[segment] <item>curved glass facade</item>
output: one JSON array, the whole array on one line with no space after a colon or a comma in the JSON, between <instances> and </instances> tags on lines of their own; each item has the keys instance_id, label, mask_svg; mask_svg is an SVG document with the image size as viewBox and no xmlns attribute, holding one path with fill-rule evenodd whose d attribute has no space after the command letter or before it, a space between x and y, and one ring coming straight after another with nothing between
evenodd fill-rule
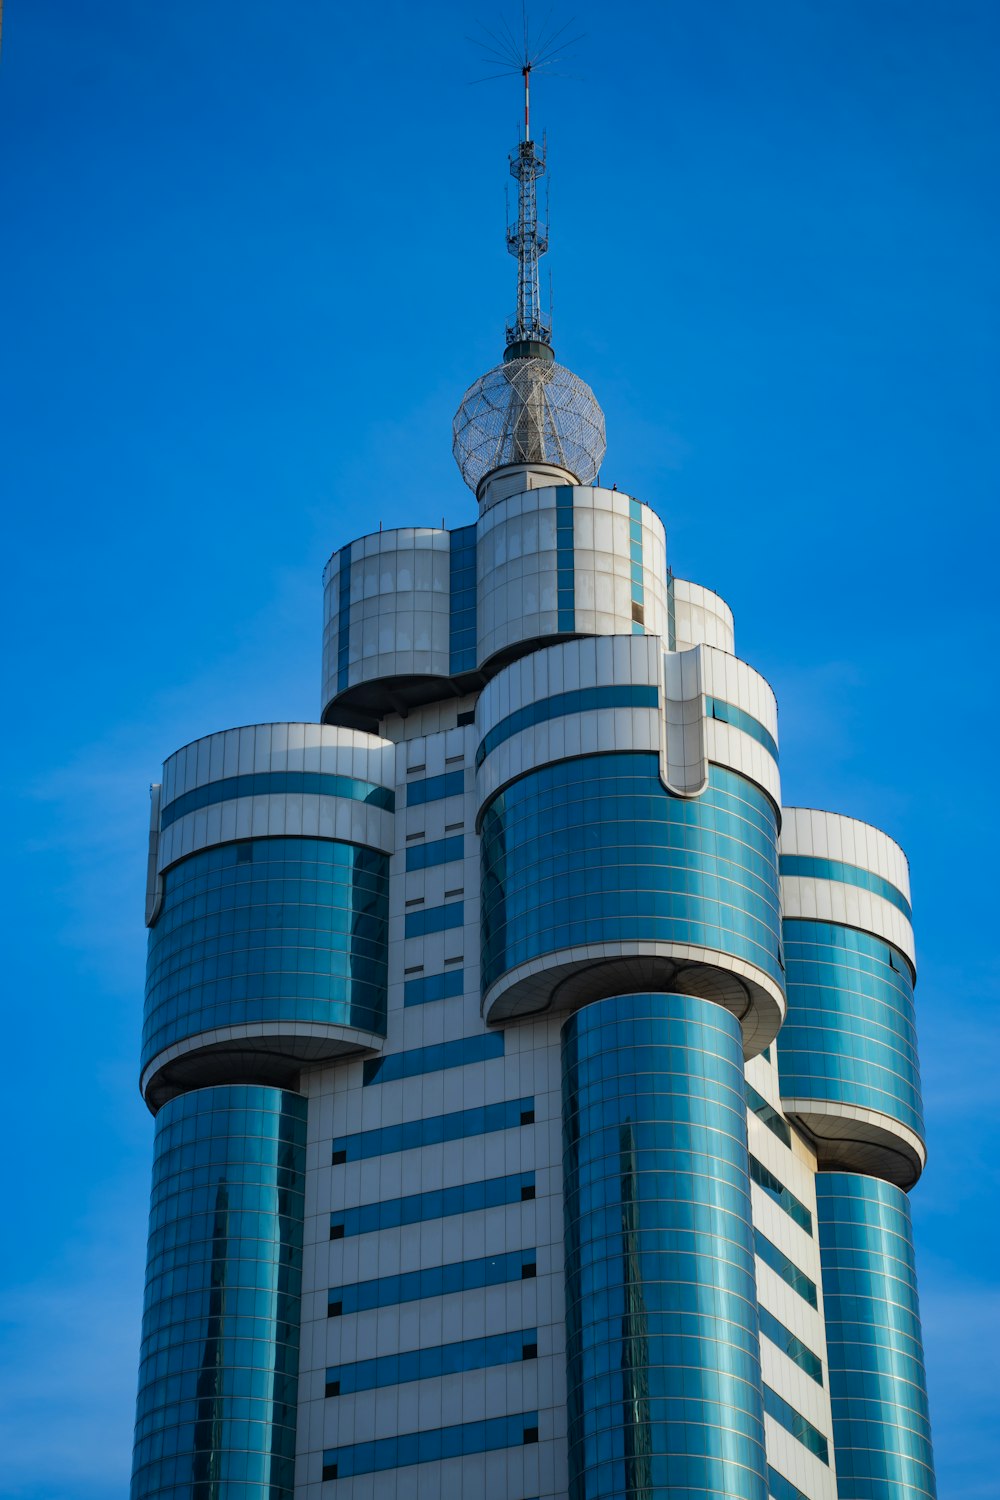
<instances>
[{"instance_id":1,"label":"curved glass facade","mask_svg":"<svg viewBox=\"0 0 1000 1500\"><path fill-rule=\"evenodd\" d=\"M905 1193L890 1183L857 1174L829 1172L816 1177L818 1222L822 1261L829 1373L839 1500L933 1500L936 1494L909 1206Z\"/></svg>"},{"instance_id":2,"label":"curved glass facade","mask_svg":"<svg viewBox=\"0 0 1000 1500\"><path fill-rule=\"evenodd\" d=\"M319 1022L349 1026L386 1035L388 855L358 845L311 838L263 838L224 844L190 855L165 873L162 908L149 937L142 1067L169 1045L214 1028L257 1022Z\"/></svg>"},{"instance_id":3,"label":"curved glass facade","mask_svg":"<svg viewBox=\"0 0 1000 1500\"><path fill-rule=\"evenodd\" d=\"M767 795L747 779L713 764L705 793L691 800L669 794L660 782L658 757L654 753L622 752L560 761L523 776L489 801L482 820L482 981L484 991L507 971L533 958L578 944L643 941L696 944L751 962L782 986L776 813Z\"/></svg>"},{"instance_id":4,"label":"curved glass facade","mask_svg":"<svg viewBox=\"0 0 1000 1500\"><path fill-rule=\"evenodd\" d=\"M576 1012L563 1026L562 1055L570 1500L646 1500L653 1495L764 1500L767 1495L763 1411L740 1026L731 1014L711 1002L678 995L647 994L598 1001Z\"/></svg>"},{"instance_id":5,"label":"curved glass facade","mask_svg":"<svg viewBox=\"0 0 1000 1500\"><path fill-rule=\"evenodd\" d=\"M168 1101L157 1115L139 1387L131 1500L290 1500L293 1494L298 1370L307 1100L271 1087L233 1086L201 1089Z\"/></svg>"},{"instance_id":6,"label":"curved glass facade","mask_svg":"<svg viewBox=\"0 0 1000 1500\"><path fill-rule=\"evenodd\" d=\"M885 941L870 934L838 924L787 918L784 927L788 1012L782 1029L778 1060L782 1096L791 1099L827 1100L882 1112L924 1137L911 971L905 959Z\"/></svg>"}]
</instances>

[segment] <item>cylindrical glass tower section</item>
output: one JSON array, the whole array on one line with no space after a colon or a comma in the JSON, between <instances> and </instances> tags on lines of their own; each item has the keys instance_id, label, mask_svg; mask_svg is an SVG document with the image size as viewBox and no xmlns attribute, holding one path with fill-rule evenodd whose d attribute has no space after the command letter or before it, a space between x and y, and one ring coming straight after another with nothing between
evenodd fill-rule
<instances>
[{"instance_id":1,"label":"cylindrical glass tower section","mask_svg":"<svg viewBox=\"0 0 1000 1500\"><path fill-rule=\"evenodd\" d=\"M822 1169L864 1172L908 1188L917 1180L926 1158L913 994L915 970L906 860L900 847L874 827L841 816L808 809L787 809L781 837L781 879L788 1010L777 1051L783 1107L811 1136Z\"/></svg>"},{"instance_id":2,"label":"cylindrical glass tower section","mask_svg":"<svg viewBox=\"0 0 1000 1500\"><path fill-rule=\"evenodd\" d=\"M909 1205L905 1193L890 1183L853 1173L829 1172L817 1176L817 1203L839 1500L932 1500L936 1493Z\"/></svg>"},{"instance_id":3,"label":"cylindrical glass tower section","mask_svg":"<svg viewBox=\"0 0 1000 1500\"><path fill-rule=\"evenodd\" d=\"M306 1141L306 1099L274 1088L241 1085L204 1088L168 1101L157 1115L140 1374L131 1500L292 1500L294 1481Z\"/></svg>"},{"instance_id":4,"label":"cylindrical glass tower section","mask_svg":"<svg viewBox=\"0 0 1000 1500\"><path fill-rule=\"evenodd\" d=\"M736 1017L710 1001L674 994L639 994L584 1005L563 1026L562 1058L570 1500L646 1500L655 1495L765 1500L767 1487L741 1035Z\"/></svg>"}]
</instances>

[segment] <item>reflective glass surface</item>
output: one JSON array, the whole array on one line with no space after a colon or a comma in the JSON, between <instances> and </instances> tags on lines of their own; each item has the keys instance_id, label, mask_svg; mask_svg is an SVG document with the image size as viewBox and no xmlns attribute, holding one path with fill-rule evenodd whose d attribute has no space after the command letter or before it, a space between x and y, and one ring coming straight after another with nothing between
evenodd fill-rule
<instances>
[{"instance_id":1,"label":"reflective glass surface","mask_svg":"<svg viewBox=\"0 0 1000 1500\"><path fill-rule=\"evenodd\" d=\"M761 1304L759 1310L761 1334L786 1354L818 1384L823 1385L822 1363L819 1357L800 1339L793 1333L772 1313Z\"/></svg>"},{"instance_id":2,"label":"reflective glass surface","mask_svg":"<svg viewBox=\"0 0 1000 1500\"><path fill-rule=\"evenodd\" d=\"M331 1238L339 1238L383 1230L524 1201L534 1197L535 1182L533 1172L492 1178L393 1199L387 1199L332 1213L330 1217Z\"/></svg>"},{"instance_id":3,"label":"reflective glass surface","mask_svg":"<svg viewBox=\"0 0 1000 1500\"><path fill-rule=\"evenodd\" d=\"M771 1500L808 1500L807 1496L770 1465L767 1472L768 1484L768 1494Z\"/></svg>"},{"instance_id":4,"label":"reflective glass surface","mask_svg":"<svg viewBox=\"0 0 1000 1500\"><path fill-rule=\"evenodd\" d=\"M747 1081L745 1087L748 1107L786 1147L790 1147L791 1141L790 1127L780 1113Z\"/></svg>"},{"instance_id":5,"label":"reflective glass surface","mask_svg":"<svg viewBox=\"0 0 1000 1500\"><path fill-rule=\"evenodd\" d=\"M406 785L406 805L410 807L421 805L453 795L461 795L464 791L464 771L460 769L410 782Z\"/></svg>"},{"instance_id":6,"label":"reflective glass surface","mask_svg":"<svg viewBox=\"0 0 1000 1500\"><path fill-rule=\"evenodd\" d=\"M749 735L766 749L774 759L778 761L778 746L772 735L761 722L744 710L723 700L710 696L706 696L706 710L709 716L733 726Z\"/></svg>"},{"instance_id":7,"label":"reflective glass surface","mask_svg":"<svg viewBox=\"0 0 1000 1500\"><path fill-rule=\"evenodd\" d=\"M655 685L618 684L583 688L553 695L514 711L486 733L477 750L475 760L476 768L480 767L491 752L515 734L535 725L574 713L621 707L656 707L659 701L658 690Z\"/></svg>"},{"instance_id":8,"label":"reflective glass surface","mask_svg":"<svg viewBox=\"0 0 1000 1500\"><path fill-rule=\"evenodd\" d=\"M455 860L461 860L464 856L464 834L458 834L450 837L414 844L406 849L406 868L408 872L420 870Z\"/></svg>"},{"instance_id":9,"label":"reflective glass surface","mask_svg":"<svg viewBox=\"0 0 1000 1500\"><path fill-rule=\"evenodd\" d=\"M363 1083L367 1085L384 1083L422 1074L483 1061L504 1055L504 1033L481 1034L367 1060L363 1066Z\"/></svg>"},{"instance_id":10,"label":"reflective glass surface","mask_svg":"<svg viewBox=\"0 0 1000 1500\"><path fill-rule=\"evenodd\" d=\"M762 1500L766 1492L763 1416L740 1028L734 1016L710 1002L676 995L633 995L591 1003L563 1025L563 1111L570 1500L645 1500L654 1495Z\"/></svg>"},{"instance_id":11,"label":"reflective glass surface","mask_svg":"<svg viewBox=\"0 0 1000 1500\"><path fill-rule=\"evenodd\" d=\"M764 1407L766 1414L770 1416L825 1464L829 1466L829 1446L827 1438L806 1418L777 1392L765 1384L764 1389Z\"/></svg>"},{"instance_id":12,"label":"reflective glass surface","mask_svg":"<svg viewBox=\"0 0 1000 1500\"><path fill-rule=\"evenodd\" d=\"M767 796L743 777L711 765L709 787L698 799L674 797L661 785L656 754L623 752L572 759L547 766L516 780L488 804L482 823L483 990L516 965L574 944L646 940L702 945L750 961L782 984L775 811Z\"/></svg>"},{"instance_id":13,"label":"reflective glass surface","mask_svg":"<svg viewBox=\"0 0 1000 1500\"><path fill-rule=\"evenodd\" d=\"M339 1479L512 1447L538 1441L538 1412L528 1412L437 1429L429 1429L388 1438L361 1443L324 1452L323 1479Z\"/></svg>"},{"instance_id":14,"label":"reflective glass surface","mask_svg":"<svg viewBox=\"0 0 1000 1500\"><path fill-rule=\"evenodd\" d=\"M801 1227L811 1236L813 1232L812 1216L808 1208L793 1194L780 1181L767 1167L751 1154L749 1158L750 1178Z\"/></svg>"},{"instance_id":15,"label":"reflective glass surface","mask_svg":"<svg viewBox=\"0 0 1000 1500\"><path fill-rule=\"evenodd\" d=\"M464 901L453 901L449 904L422 908L407 912L405 916L405 934L407 938L422 936L441 931L451 930L464 925Z\"/></svg>"},{"instance_id":16,"label":"reflective glass surface","mask_svg":"<svg viewBox=\"0 0 1000 1500\"><path fill-rule=\"evenodd\" d=\"M183 815L207 806L240 797L279 793L328 795L345 798L390 811L395 807L394 791L375 784L339 774L298 771L261 772L222 778L197 787L175 798L164 807L161 817L161 828L166 828Z\"/></svg>"},{"instance_id":17,"label":"reflective glass surface","mask_svg":"<svg viewBox=\"0 0 1000 1500\"><path fill-rule=\"evenodd\" d=\"M477 526L474 524L450 531L450 620L449 624L450 646L450 672L454 675L475 669L477 644Z\"/></svg>"},{"instance_id":18,"label":"reflective glass surface","mask_svg":"<svg viewBox=\"0 0 1000 1500\"><path fill-rule=\"evenodd\" d=\"M524 1351L537 1348L537 1329L530 1328L522 1330L383 1356L329 1368L326 1377L328 1395L342 1395L425 1379L523 1361L532 1356Z\"/></svg>"},{"instance_id":19,"label":"reflective glass surface","mask_svg":"<svg viewBox=\"0 0 1000 1500\"><path fill-rule=\"evenodd\" d=\"M557 559L557 628L559 632L572 633L575 629L575 575L574 508L573 487L561 486L556 489Z\"/></svg>"},{"instance_id":20,"label":"reflective glass surface","mask_svg":"<svg viewBox=\"0 0 1000 1500\"><path fill-rule=\"evenodd\" d=\"M923 1137L923 1121L911 972L905 959L885 941L858 930L836 924L789 918L784 922L788 1011L781 1033L778 1066L782 1097L833 1101L871 1109L890 1116Z\"/></svg>"},{"instance_id":21,"label":"reflective glass surface","mask_svg":"<svg viewBox=\"0 0 1000 1500\"><path fill-rule=\"evenodd\" d=\"M528 1097L373 1129L333 1139L333 1158L335 1163L360 1160L397 1151L411 1150L446 1141L469 1138L534 1122L534 1098Z\"/></svg>"},{"instance_id":22,"label":"reflective glass surface","mask_svg":"<svg viewBox=\"0 0 1000 1500\"><path fill-rule=\"evenodd\" d=\"M134 1463L131 1500L292 1500L294 1482L306 1136L306 1099L281 1090L246 1086L200 1089L167 1102L157 1115Z\"/></svg>"},{"instance_id":23,"label":"reflective glass surface","mask_svg":"<svg viewBox=\"0 0 1000 1500\"><path fill-rule=\"evenodd\" d=\"M932 1500L936 1493L909 1205L906 1194L892 1184L856 1174L830 1172L817 1175L817 1216L822 1265L829 1375L840 1500Z\"/></svg>"},{"instance_id":24,"label":"reflective glass surface","mask_svg":"<svg viewBox=\"0 0 1000 1500\"><path fill-rule=\"evenodd\" d=\"M329 1316L340 1316L375 1308L496 1285L534 1277L536 1266L534 1250L524 1250L477 1259L450 1263L442 1266L390 1276L329 1289Z\"/></svg>"},{"instance_id":25,"label":"reflective glass surface","mask_svg":"<svg viewBox=\"0 0 1000 1500\"><path fill-rule=\"evenodd\" d=\"M340 551L338 578L338 630L337 689L339 693L348 687L349 672L350 603L352 564L352 546L349 542Z\"/></svg>"},{"instance_id":26,"label":"reflective glass surface","mask_svg":"<svg viewBox=\"0 0 1000 1500\"><path fill-rule=\"evenodd\" d=\"M388 891L388 856L365 847L312 838L263 838L224 844L191 855L165 873L162 908L149 937L142 1065L171 1044L213 1028L257 1022L325 1022L386 1034Z\"/></svg>"},{"instance_id":27,"label":"reflective glass surface","mask_svg":"<svg viewBox=\"0 0 1000 1500\"><path fill-rule=\"evenodd\" d=\"M814 1282L777 1246L755 1226L753 1231L755 1252L760 1259L774 1271L814 1309L818 1306L817 1288Z\"/></svg>"},{"instance_id":28,"label":"reflective glass surface","mask_svg":"<svg viewBox=\"0 0 1000 1500\"><path fill-rule=\"evenodd\" d=\"M850 884L878 895L887 900L906 916L908 921L912 921L912 911L909 902L898 888L882 877L861 867L833 859L801 855L781 855L779 862L780 874L790 876L800 876L838 881Z\"/></svg>"},{"instance_id":29,"label":"reflective glass surface","mask_svg":"<svg viewBox=\"0 0 1000 1500\"><path fill-rule=\"evenodd\" d=\"M455 967L439 974L404 981L404 1006L412 1006L431 1002L446 998L461 996L464 992L465 977L463 969Z\"/></svg>"}]
</instances>

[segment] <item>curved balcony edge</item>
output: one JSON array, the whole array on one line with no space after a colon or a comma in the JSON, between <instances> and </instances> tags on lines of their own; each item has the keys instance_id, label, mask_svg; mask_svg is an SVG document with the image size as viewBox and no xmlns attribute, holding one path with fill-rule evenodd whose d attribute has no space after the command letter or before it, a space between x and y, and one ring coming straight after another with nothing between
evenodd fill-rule
<instances>
[{"instance_id":1,"label":"curved balcony edge","mask_svg":"<svg viewBox=\"0 0 1000 1500\"><path fill-rule=\"evenodd\" d=\"M559 950L516 966L493 983L483 996L481 1013L487 1024L498 1025L547 1012L573 1012L592 1002L646 990L677 992L714 1002L736 1016L741 1026L745 1056L748 1060L763 1051L778 1035L785 1013L785 998L779 985L761 969L733 956L697 945L636 941L586 944Z\"/></svg>"},{"instance_id":2,"label":"curved balcony edge","mask_svg":"<svg viewBox=\"0 0 1000 1500\"><path fill-rule=\"evenodd\" d=\"M381 1034L341 1025L300 1024L279 1021L248 1023L199 1032L160 1051L142 1070L139 1090L153 1115L169 1100L194 1089L227 1084L250 1083L293 1090L302 1067L380 1052L386 1039Z\"/></svg>"},{"instance_id":3,"label":"curved balcony edge","mask_svg":"<svg viewBox=\"0 0 1000 1500\"><path fill-rule=\"evenodd\" d=\"M864 1107L822 1099L786 1097L781 1095L782 1109L808 1136L815 1149L819 1170L855 1172L882 1179L907 1191L917 1182L926 1164L927 1155L925 1143L915 1132L886 1114Z\"/></svg>"}]
</instances>

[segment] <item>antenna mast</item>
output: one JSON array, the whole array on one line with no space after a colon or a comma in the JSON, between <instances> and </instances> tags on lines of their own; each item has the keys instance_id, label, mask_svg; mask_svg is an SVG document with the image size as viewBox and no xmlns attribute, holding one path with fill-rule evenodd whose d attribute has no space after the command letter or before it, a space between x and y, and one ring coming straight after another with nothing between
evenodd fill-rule
<instances>
[{"instance_id":1,"label":"antenna mast","mask_svg":"<svg viewBox=\"0 0 1000 1500\"><path fill-rule=\"evenodd\" d=\"M507 237L508 250L518 261L517 302L515 321L506 328L507 358L531 356L551 357L551 318L542 314L539 278L539 259L548 249L548 226L538 219L537 181L545 172L545 152L537 150L530 134L530 79L533 63L526 51L520 69L524 84L524 138L509 158L511 174L518 183L518 210L516 222L508 224Z\"/></svg>"}]
</instances>

